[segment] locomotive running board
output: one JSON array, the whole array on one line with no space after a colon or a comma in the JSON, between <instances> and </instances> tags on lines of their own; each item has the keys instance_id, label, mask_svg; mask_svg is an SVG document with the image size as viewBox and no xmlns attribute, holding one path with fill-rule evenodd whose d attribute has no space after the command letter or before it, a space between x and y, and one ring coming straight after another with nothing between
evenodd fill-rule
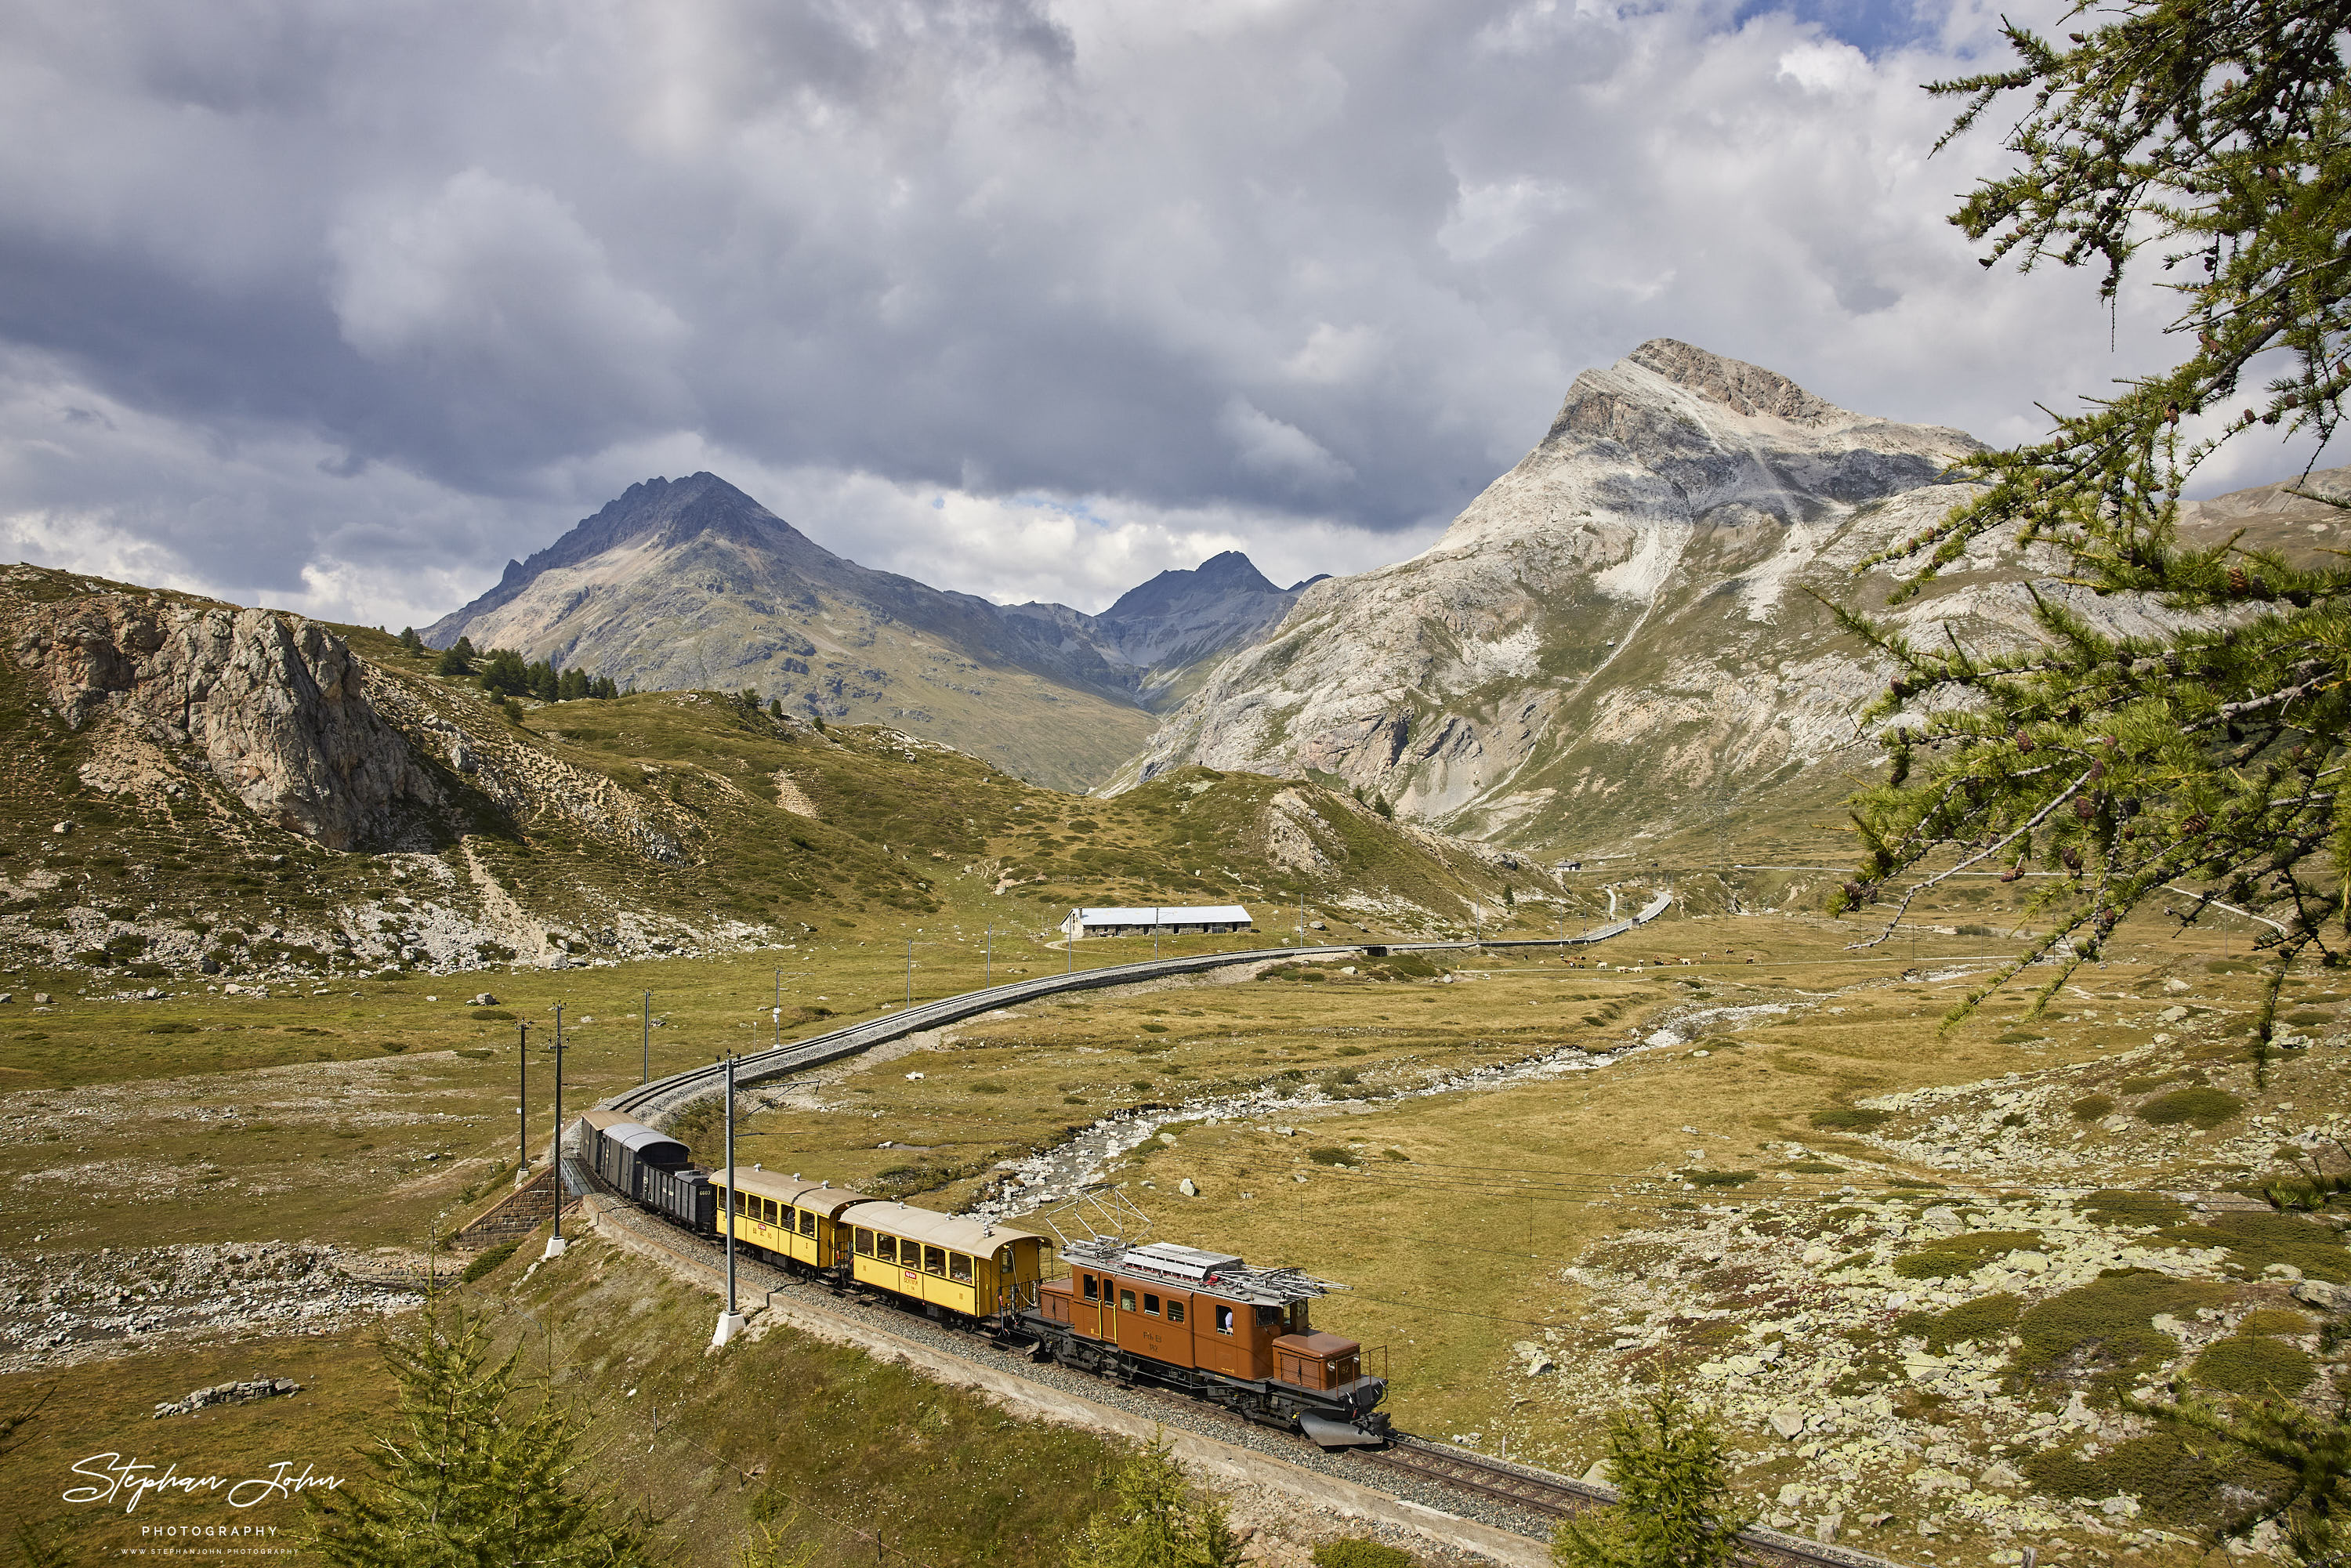
<instances>
[{"instance_id":1,"label":"locomotive running board","mask_svg":"<svg viewBox=\"0 0 2351 1568\"><path fill-rule=\"evenodd\" d=\"M1383 1437L1366 1432L1354 1426L1309 1413L1302 1413L1297 1417L1301 1431L1323 1449L1357 1446L1380 1446L1386 1440Z\"/></svg>"}]
</instances>

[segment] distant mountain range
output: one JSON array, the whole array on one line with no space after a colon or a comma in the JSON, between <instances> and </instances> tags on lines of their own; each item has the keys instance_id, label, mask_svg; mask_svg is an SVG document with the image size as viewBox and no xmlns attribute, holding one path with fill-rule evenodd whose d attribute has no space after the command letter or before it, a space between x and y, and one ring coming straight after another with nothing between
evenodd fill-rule
<instances>
[{"instance_id":1,"label":"distant mountain range","mask_svg":"<svg viewBox=\"0 0 2351 1568\"><path fill-rule=\"evenodd\" d=\"M864 567L823 549L722 477L701 473L641 482L528 559L510 562L496 587L424 631L435 647L467 637L479 648L506 647L644 689L755 689L799 716L893 726L976 754L1041 784L1083 789L1138 751L1154 727L1153 709L1189 694L1217 659L1277 625L1307 584L1277 589L1239 552L1225 552L1190 571L1165 571L1096 616L1050 602L1006 607Z\"/></svg>"},{"instance_id":2,"label":"distant mountain range","mask_svg":"<svg viewBox=\"0 0 2351 1568\"><path fill-rule=\"evenodd\" d=\"M1191 764L1338 783L1446 832L1547 856L1652 855L1678 834L1682 857L1720 858L1732 833L1777 860L1844 854L1839 802L1877 758L1855 716L1887 676L1834 622L1825 603L1880 606L1897 572L1855 566L1967 497L1950 466L1980 444L1959 430L1901 423L1841 409L1773 371L1664 338L1576 379L1545 438L1416 558L1354 576L1276 587L1238 551L1152 579L1096 616L1050 602L1003 606L865 568L821 548L712 474L639 484L426 633L439 646L462 634L646 688L755 688L799 715L885 724L964 749L1040 784L1114 792ZM2144 600L2089 598L2067 585L2053 554L1989 537L1895 617L1920 635L2011 647L2032 637L2028 586L2110 627L2159 632L2177 619ZM2308 552L2337 542L2343 514L2292 491L2351 496L2351 471L2334 470L2298 486L2265 486L2190 507L2181 527L2191 537L2243 528L2249 544Z\"/></svg>"}]
</instances>

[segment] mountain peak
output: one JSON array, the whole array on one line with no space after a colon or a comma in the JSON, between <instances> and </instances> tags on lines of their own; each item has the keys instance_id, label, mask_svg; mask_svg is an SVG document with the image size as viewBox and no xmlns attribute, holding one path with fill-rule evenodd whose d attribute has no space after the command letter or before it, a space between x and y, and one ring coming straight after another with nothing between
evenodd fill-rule
<instances>
[{"instance_id":1,"label":"mountain peak","mask_svg":"<svg viewBox=\"0 0 2351 1568\"><path fill-rule=\"evenodd\" d=\"M1115 624L1170 614L1179 606L1207 597L1279 595L1283 591L1263 575L1245 553L1229 549L1206 559L1196 569L1165 570L1126 592L1099 617L1103 622Z\"/></svg>"},{"instance_id":2,"label":"mountain peak","mask_svg":"<svg viewBox=\"0 0 2351 1568\"><path fill-rule=\"evenodd\" d=\"M701 471L674 481L662 476L637 482L546 548L521 560L508 559L498 582L487 592L424 631L435 646L452 641L473 622L515 601L548 571L579 566L622 546L643 542L684 543L705 535L799 548L802 553L819 549L786 522L747 494L714 473Z\"/></svg>"},{"instance_id":3,"label":"mountain peak","mask_svg":"<svg viewBox=\"0 0 2351 1568\"><path fill-rule=\"evenodd\" d=\"M1668 337L1645 341L1626 357L1627 361L1650 371L1689 392L1742 415L1771 417L1800 424L1816 425L1848 417L1845 411L1808 392L1780 372L1732 359Z\"/></svg>"}]
</instances>

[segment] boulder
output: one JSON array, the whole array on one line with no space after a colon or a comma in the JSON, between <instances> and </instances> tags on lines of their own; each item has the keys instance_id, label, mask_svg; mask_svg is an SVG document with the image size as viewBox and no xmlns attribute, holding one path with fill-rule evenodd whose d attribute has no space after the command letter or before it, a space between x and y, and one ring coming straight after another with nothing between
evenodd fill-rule
<instances>
[{"instance_id":1,"label":"boulder","mask_svg":"<svg viewBox=\"0 0 2351 1568\"><path fill-rule=\"evenodd\" d=\"M1802 1411L1788 1408L1772 1411L1769 1418L1770 1427L1783 1439L1793 1440L1804 1430L1806 1416Z\"/></svg>"},{"instance_id":2,"label":"boulder","mask_svg":"<svg viewBox=\"0 0 2351 1568\"><path fill-rule=\"evenodd\" d=\"M2345 1288L2330 1282L2304 1278L2295 1281L2288 1292L2294 1300L2324 1311L2335 1311L2345 1305Z\"/></svg>"},{"instance_id":3,"label":"boulder","mask_svg":"<svg viewBox=\"0 0 2351 1568\"><path fill-rule=\"evenodd\" d=\"M1179 1181L1177 1189L1181 1195L1190 1198L1199 1197L1199 1189L1192 1178L1186 1177Z\"/></svg>"}]
</instances>

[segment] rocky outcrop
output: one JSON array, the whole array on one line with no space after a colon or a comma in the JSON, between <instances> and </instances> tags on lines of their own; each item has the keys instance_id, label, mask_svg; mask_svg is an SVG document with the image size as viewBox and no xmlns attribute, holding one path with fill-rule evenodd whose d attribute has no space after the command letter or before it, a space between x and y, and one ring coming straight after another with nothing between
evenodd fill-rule
<instances>
[{"instance_id":1,"label":"rocky outcrop","mask_svg":"<svg viewBox=\"0 0 2351 1568\"><path fill-rule=\"evenodd\" d=\"M440 789L406 739L384 721L364 696L362 667L341 639L319 623L286 613L110 593L16 607L13 652L69 727L92 729L93 751L80 770L84 782L103 790L178 795L186 787L174 774L209 775L259 817L337 850L419 848L424 840L416 814L439 803Z\"/></svg>"}]
</instances>

